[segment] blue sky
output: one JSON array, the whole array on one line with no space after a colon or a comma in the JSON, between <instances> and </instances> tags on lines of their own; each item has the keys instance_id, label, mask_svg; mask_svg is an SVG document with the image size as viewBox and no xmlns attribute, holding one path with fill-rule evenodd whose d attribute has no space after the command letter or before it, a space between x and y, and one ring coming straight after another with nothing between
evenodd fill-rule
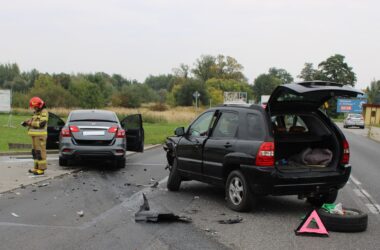
<instances>
[{"instance_id":1,"label":"blue sky","mask_svg":"<svg viewBox=\"0 0 380 250\"><path fill-rule=\"evenodd\" d=\"M71 73L103 71L109 73L120 73L125 77L142 81L150 74L168 74L181 63L192 65L203 54L234 56L244 67L244 73L251 83L259 74L267 72L270 67L285 68L295 77L299 74L305 62L317 64L333 54L339 53L345 55L347 63L353 67L358 79L357 87L362 88L375 78L380 80L380 16L377 12L380 8L380 1L370 0L230 0L193 1L175 0L110 0L106 1L92 0L64 0L3 0L0 10L0 63L17 62L22 70L37 69L44 72L62 72Z\"/></svg>"}]
</instances>

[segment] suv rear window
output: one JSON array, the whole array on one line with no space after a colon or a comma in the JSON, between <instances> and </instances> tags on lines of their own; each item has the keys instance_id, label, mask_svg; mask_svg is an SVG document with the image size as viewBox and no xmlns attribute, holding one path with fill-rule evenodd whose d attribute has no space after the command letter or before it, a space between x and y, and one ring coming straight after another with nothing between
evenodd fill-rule
<instances>
[{"instance_id":1,"label":"suv rear window","mask_svg":"<svg viewBox=\"0 0 380 250\"><path fill-rule=\"evenodd\" d=\"M309 131L309 130L305 123L301 117L297 115L280 115L278 116L273 116L272 119L272 123L274 130L275 133L281 133L285 132L292 133L305 133Z\"/></svg>"},{"instance_id":2,"label":"suv rear window","mask_svg":"<svg viewBox=\"0 0 380 250\"><path fill-rule=\"evenodd\" d=\"M247 134L249 138L249 139L253 139L260 140L263 138L264 132L263 134L263 129L260 117L258 114L248 113L247 116Z\"/></svg>"}]
</instances>

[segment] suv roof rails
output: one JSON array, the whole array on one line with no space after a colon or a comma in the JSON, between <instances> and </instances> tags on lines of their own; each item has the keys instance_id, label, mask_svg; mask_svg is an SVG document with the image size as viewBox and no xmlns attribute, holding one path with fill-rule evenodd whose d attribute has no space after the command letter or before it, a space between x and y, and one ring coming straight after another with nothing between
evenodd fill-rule
<instances>
[{"instance_id":1,"label":"suv roof rails","mask_svg":"<svg viewBox=\"0 0 380 250\"><path fill-rule=\"evenodd\" d=\"M308 81L295 83L301 85L302 85L306 87L315 86L335 86L339 87L343 86L343 84L334 82L326 81L317 80L313 81Z\"/></svg>"}]
</instances>

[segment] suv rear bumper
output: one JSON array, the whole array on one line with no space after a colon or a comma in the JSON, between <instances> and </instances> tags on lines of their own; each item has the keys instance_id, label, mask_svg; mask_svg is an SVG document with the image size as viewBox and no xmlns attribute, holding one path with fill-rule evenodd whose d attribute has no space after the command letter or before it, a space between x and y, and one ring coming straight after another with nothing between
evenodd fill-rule
<instances>
[{"instance_id":1,"label":"suv rear bumper","mask_svg":"<svg viewBox=\"0 0 380 250\"><path fill-rule=\"evenodd\" d=\"M266 195L268 194L273 195L309 195L315 193L325 193L342 188L347 183L351 170L351 165L346 165L346 166L335 171L313 171L294 173L295 172L290 173L282 172L270 167L264 167L242 166L242 170L248 181L251 189L254 193Z\"/></svg>"}]
</instances>

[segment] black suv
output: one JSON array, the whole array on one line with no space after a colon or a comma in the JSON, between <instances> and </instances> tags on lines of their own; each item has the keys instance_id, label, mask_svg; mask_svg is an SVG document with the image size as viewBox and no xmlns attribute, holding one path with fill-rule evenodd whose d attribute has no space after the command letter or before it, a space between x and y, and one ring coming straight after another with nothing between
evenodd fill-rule
<instances>
[{"instance_id":1,"label":"black suv","mask_svg":"<svg viewBox=\"0 0 380 250\"><path fill-rule=\"evenodd\" d=\"M178 191L181 181L196 180L225 187L226 200L230 208L237 211L247 211L254 205L258 195L297 195L301 198L306 198L311 203L317 206L327 202L334 202L338 194L338 190L344 186L349 177L351 169L349 162L349 146L342 132L320 107L332 97L354 97L363 93L348 86L330 82L314 81L281 85L275 89L265 109L258 105L226 105L209 109L192 122L186 130L182 127L175 129L175 136L168 137L164 146L167 153L168 164L170 172L167 186L170 191Z\"/></svg>"}]
</instances>

